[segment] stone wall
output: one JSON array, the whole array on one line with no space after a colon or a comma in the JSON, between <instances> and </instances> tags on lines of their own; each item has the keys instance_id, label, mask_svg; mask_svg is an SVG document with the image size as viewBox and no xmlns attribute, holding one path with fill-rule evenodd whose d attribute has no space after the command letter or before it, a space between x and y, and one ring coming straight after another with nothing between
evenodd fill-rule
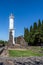
<instances>
[{"instance_id":1,"label":"stone wall","mask_svg":"<svg viewBox=\"0 0 43 65\"><path fill-rule=\"evenodd\" d=\"M4 57L2 58L1 56L0 58L0 65L43 65L43 57L22 57L14 58L10 58L6 57L8 58Z\"/></svg>"},{"instance_id":2,"label":"stone wall","mask_svg":"<svg viewBox=\"0 0 43 65\"><path fill-rule=\"evenodd\" d=\"M12 47L13 45L13 41L12 30L10 30L9 35L8 47Z\"/></svg>"},{"instance_id":3,"label":"stone wall","mask_svg":"<svg viewBox=\"0 0 43 65\"><path fill-rule=\"evenodd\" d=\"M23 37L24 36L20 36L16 38L16 44L20 44L21 47L25 47L28 46L27 43L27 41L26 43Z\"/></svg>"}]
</instances>

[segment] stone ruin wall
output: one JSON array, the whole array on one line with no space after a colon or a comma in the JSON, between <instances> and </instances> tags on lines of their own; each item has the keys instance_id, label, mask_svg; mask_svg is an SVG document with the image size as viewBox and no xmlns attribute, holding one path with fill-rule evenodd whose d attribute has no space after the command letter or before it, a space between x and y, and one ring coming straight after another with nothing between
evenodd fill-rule
<instances>
[{"instance_id":1,"label":"stone ruin wall","mask_svg":"<svg viewBox=\"0 0 43 65\"><path fill-rule=\"evenodd\" d=\"M43 57L22 57L14 58L10 58L6 57L8 58L4 57L2 58L1 56L0 58L0 65L43 65Z\"/></svg>"}]
</instances>

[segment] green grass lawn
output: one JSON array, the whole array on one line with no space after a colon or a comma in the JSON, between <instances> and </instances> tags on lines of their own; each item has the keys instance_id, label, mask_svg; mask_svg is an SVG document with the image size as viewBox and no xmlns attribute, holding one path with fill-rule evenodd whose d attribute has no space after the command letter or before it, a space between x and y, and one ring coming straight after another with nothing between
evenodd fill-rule
<instances>
[{"instance_id":1,"label":"green grass lawn","mask_svg":"<svg viewBox=\"0 0 43 65\"><path fill-rule=\"evenodd\" d=\"M12 57L24 57L35 56L43 56L43 53L35 52L31 50L9 50L9 56Z\"/></svg>"}]
</instances>

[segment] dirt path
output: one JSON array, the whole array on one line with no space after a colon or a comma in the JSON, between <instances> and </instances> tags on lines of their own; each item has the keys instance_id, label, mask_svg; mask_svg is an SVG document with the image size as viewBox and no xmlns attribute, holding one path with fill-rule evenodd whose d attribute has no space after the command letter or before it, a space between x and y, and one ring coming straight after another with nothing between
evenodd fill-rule
<instances>
[{"instance_id":1,"label":"dirt path","mask_svg":"<svg viewBox=\"0 0 43 65\"><path fill-rule=\"evenodd\" d=\"M8 55L8 50L9 49L5 48L2 53L1 56L2 57L8 57L9 53Z\"/></svg>"},{"instance_id":2,"label":"dirt path","mask_svg":"<svg viewBox=\"0 0 43 65\"><path fill-rule=\"evenodd\" d=\"M26 50L28 49L23 49L17 48L13 49L15 48L11 49L13 48L8 48L8 50Z\"/></svg>"}]
</instances>

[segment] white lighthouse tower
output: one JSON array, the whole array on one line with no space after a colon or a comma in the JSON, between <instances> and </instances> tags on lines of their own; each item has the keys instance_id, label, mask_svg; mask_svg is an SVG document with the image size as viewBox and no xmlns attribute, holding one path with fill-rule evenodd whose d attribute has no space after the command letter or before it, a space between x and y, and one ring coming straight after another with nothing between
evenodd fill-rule
<instances>
[{"instance_id":1,"label":"white lighthouse tower","mask_svg":"<svg viewBox=\"0 0 43 65\"><path fill-rule=\"evenodd\" d=\"M15 32L14 27L14 16L11 14L9 17L9 44L11 45L15 45L14 36Z\"/></svg>"}]
</instances>

